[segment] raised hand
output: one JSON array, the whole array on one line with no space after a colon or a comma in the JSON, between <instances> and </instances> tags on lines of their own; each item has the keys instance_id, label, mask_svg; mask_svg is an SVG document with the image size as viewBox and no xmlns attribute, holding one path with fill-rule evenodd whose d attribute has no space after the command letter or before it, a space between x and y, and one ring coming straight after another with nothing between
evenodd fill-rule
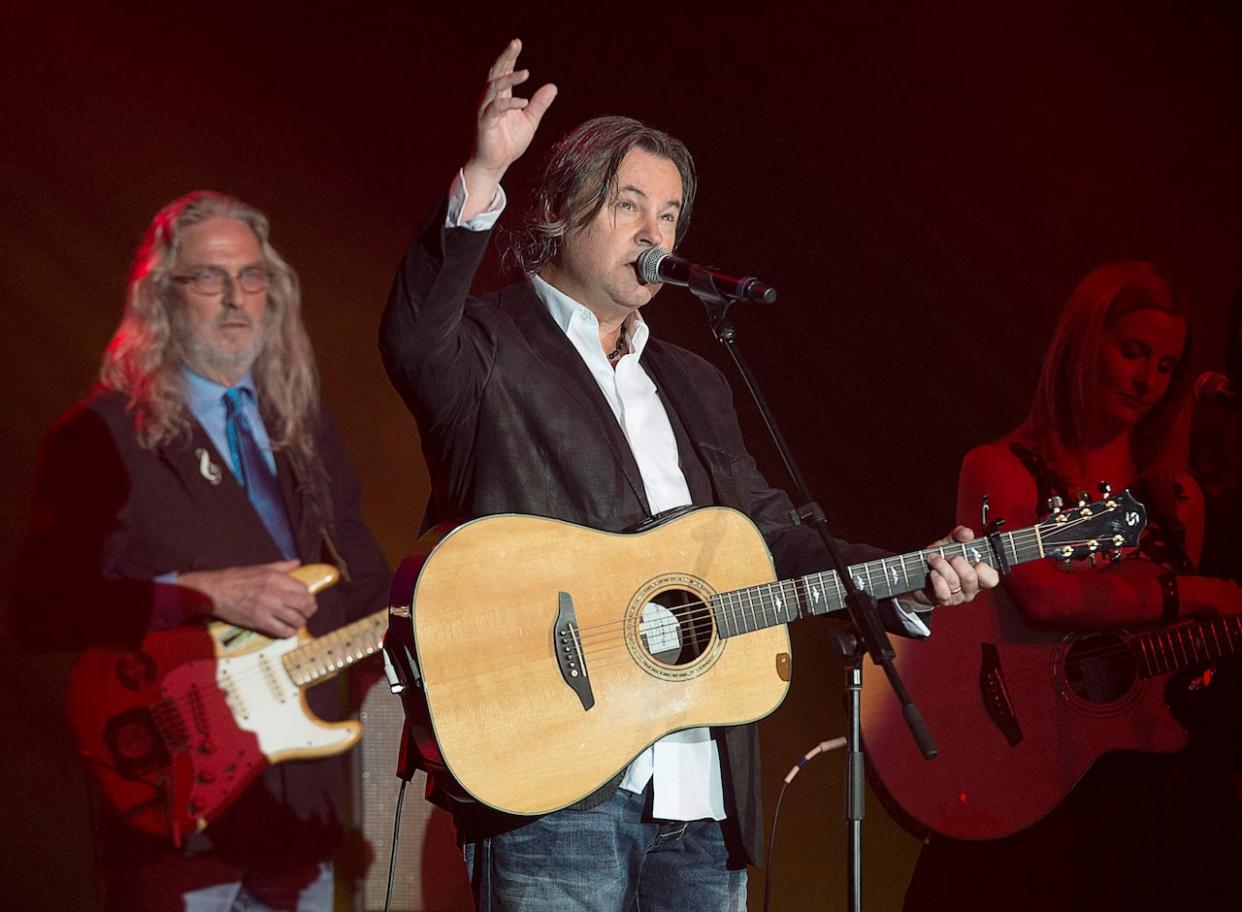
<instances>
[{"instance_id":1,"label":"raised hand","mask_svg":"<svg viewBox=\"0 0 1242 912\"><path fill-rule=\"evenodd\" d=\"M551 83L543 85L528 99L515 96L512 89L529 79L529 71L514 69L522 46L520 39L513 39L490 68L486 85L478 106L474 147L470 159L463 170L472 207L481 210L488 205L504 173L528 148L543 116L556 96L557 88Z\"/></svg>"},{"instance_id":2,"label":"raised hand","mask_svg":"<svg viewBox=\"0 0 1242 912\"><path fill-rule=\"evenodd\" d=\"M199 571L180 574L176 584L200 591L210 599L212 615L235 625L258 631L270 637L283 638L293 635L317 609L314 598L304 585L288 574L300 564L296 559L265 564L237 567L213 571Z\"/></svg>"}]
</instances>

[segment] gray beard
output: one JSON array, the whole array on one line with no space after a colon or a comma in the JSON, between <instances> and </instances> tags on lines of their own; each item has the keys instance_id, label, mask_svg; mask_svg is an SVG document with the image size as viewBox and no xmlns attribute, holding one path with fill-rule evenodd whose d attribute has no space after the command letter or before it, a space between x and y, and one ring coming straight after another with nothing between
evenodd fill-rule
<instances>
[{"instance_id":1,"label":"gray beard","mask_svg":"<svg viewBox=\"0 0 1242 912\"><path fill-rule=\"evenodd\" d=\"M194 339L184 346L186 364L197 373L207 376L221 374L235 378L239 378L251 369L262 349L263 339L257 338L244 349L225 351L209 344L200 344Z\"/></svg>"},{"instance_id":2,"label":"gray beard","mask_svg":"<svg viewBox=\"0 0 1242 912\"><path fill-rule=\"evenodd\" d=\"M184 362L190 369L203 376L210 378L221 376L231 378L234 382L248 372L262 352L268 331L266 325L252 340L248 345L240 349L223 349L197 337L190 327L177 318L174 322L174 328Z\"/></svg>"}]
</instances>

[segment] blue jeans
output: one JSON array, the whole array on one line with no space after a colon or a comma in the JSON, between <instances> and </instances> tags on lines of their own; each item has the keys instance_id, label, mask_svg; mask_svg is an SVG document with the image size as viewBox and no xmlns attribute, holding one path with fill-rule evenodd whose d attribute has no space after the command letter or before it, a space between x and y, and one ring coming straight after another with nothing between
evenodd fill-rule
<instances>
[{"instance_id":1,"label":"blue jeans","mask_svg":"<svg viewBox=\"0 0 1242 912\"><path fill-rule=\"evenodd\" d=\"M746 870L727 868L728 853L719 821L663 822L644 819L645 796L619 789L607 802L588 810L564 809L512 831L467 844L464 850L478 912L546 912L550 910L584 910L606 912L746 912Z\"/></svg>"},{"instance_id":2,"label":"blue jeans","mask_svg":"<svg viewBox=\"0 0 1242 912\"><path fill-rule=\"evenodd\" d=\"M259 868L243 871L202 856L164 859L160 865L120 867L110 871L107 877L105 908L111 912L270 912L332 912L334 905L334 871L330 862L279 869Z\"/></svg>"}]
</instances>

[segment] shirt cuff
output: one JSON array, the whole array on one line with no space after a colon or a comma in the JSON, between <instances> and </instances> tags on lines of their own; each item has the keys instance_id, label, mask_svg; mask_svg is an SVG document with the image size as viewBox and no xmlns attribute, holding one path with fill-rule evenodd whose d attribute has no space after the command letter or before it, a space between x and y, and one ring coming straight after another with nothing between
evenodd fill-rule
<instances>
[{"instance_id":1,"label":"shirt cuff","mask_svg":"<svg viewBox=\"0 0 1242 912\"><path fill-rule=\"evenodd\" d=\"M879 601L879 609L884 627L891 632L919 639L930 637L931 632L913 602L903 602L894 598ZM930 609L922 609L930 615Z\"/></svg>"},{"instance_id":2,"label":"shirt cuff","mask_svg":"<svg viewBox=\"0 0 1242 912\"><path fill-rule=\"evenodd\" d=\"M153 578L152 608L148 626L150 630L163 630L181 625L209 620L212 606L206 595L196 590L188 588L178 583L179 573L171 572Z\"/></svg>"},{"instance_id":3,"label":"shirt cuff","mask_svg":"<svg viewBox=\"0 0 1242 912\"><path fill-rule=\"evenodd\" d=\"M503 188L499 186L487 209L468 220L463 222L461 216L468 199L468 190L465 181L463 168L459 170L450 187L445 228L464 228L474 231L486 231L492 228L504 210L507 201Z\"/></svg>"},{"instance_id":4,"label":"shirt cuff","mask_svg":"<svg viewBox=\"0 0 1242 912\"><path fill-rule=\"evenodd\" d=\"M178 573L172 572L157 576L153 580L152 610L149 625L152 630L161 630L187 623L189 618L186 609L186 601L187 591L177 585Z\"/></svg>"}]
</instances>

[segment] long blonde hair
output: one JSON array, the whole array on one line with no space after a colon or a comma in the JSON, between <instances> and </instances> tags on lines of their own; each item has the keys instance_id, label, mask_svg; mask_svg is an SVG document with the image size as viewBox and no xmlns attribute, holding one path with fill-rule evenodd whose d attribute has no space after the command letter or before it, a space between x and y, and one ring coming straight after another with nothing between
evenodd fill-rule
<instances>
[{"instance_id":1,"label":"long blonde hair","mask_svg":"<svg viewBox=\"0 0 1242 912\"><path fill-rule=\"evenodd\" d=\"M1074 452L1084 449L1089 402L1098 386L1099 355L1106 327L1128 313L1152 308L1181 318L1186 324L1186 342L1163 397L1131 430L1131 454L1139 481L1145 482L1160 514L1170 519L1176 518L1175 489L1176 477L1188 470L1191 390L1191 334L1188 307L1182 293L1149 262L1119 261L1102 265L1087 275L1073 291L1061 315L1046 355L1028 421L1036 439L1046 448Z\"/></svg>"},{"instance_id":2,"label":"long blonde hair","mask_svg":"<svg viewBox=\"0 0 1242 912\"><path fill-rule=\"evenodd\" d=\"M173 309L181 306L171 276L185 229L215 217L242 220L253 230L272 276L267 296L267 329L261 350L251 369L267 431L275 449L285 449L305 465L314 465L313 434L318 411L318 379L310 340L302 323L299 284L295 273L271 245L268 219L256 209L232 197L213 191L195 191L168 204L154 217L135 255L123 317L103 356L99 378L104 386L128 395L138 441L146 449L157 449L188 431L189 420L181 367L185 357L184 344L177 331Z\"/></svg>"}]
</instances>

